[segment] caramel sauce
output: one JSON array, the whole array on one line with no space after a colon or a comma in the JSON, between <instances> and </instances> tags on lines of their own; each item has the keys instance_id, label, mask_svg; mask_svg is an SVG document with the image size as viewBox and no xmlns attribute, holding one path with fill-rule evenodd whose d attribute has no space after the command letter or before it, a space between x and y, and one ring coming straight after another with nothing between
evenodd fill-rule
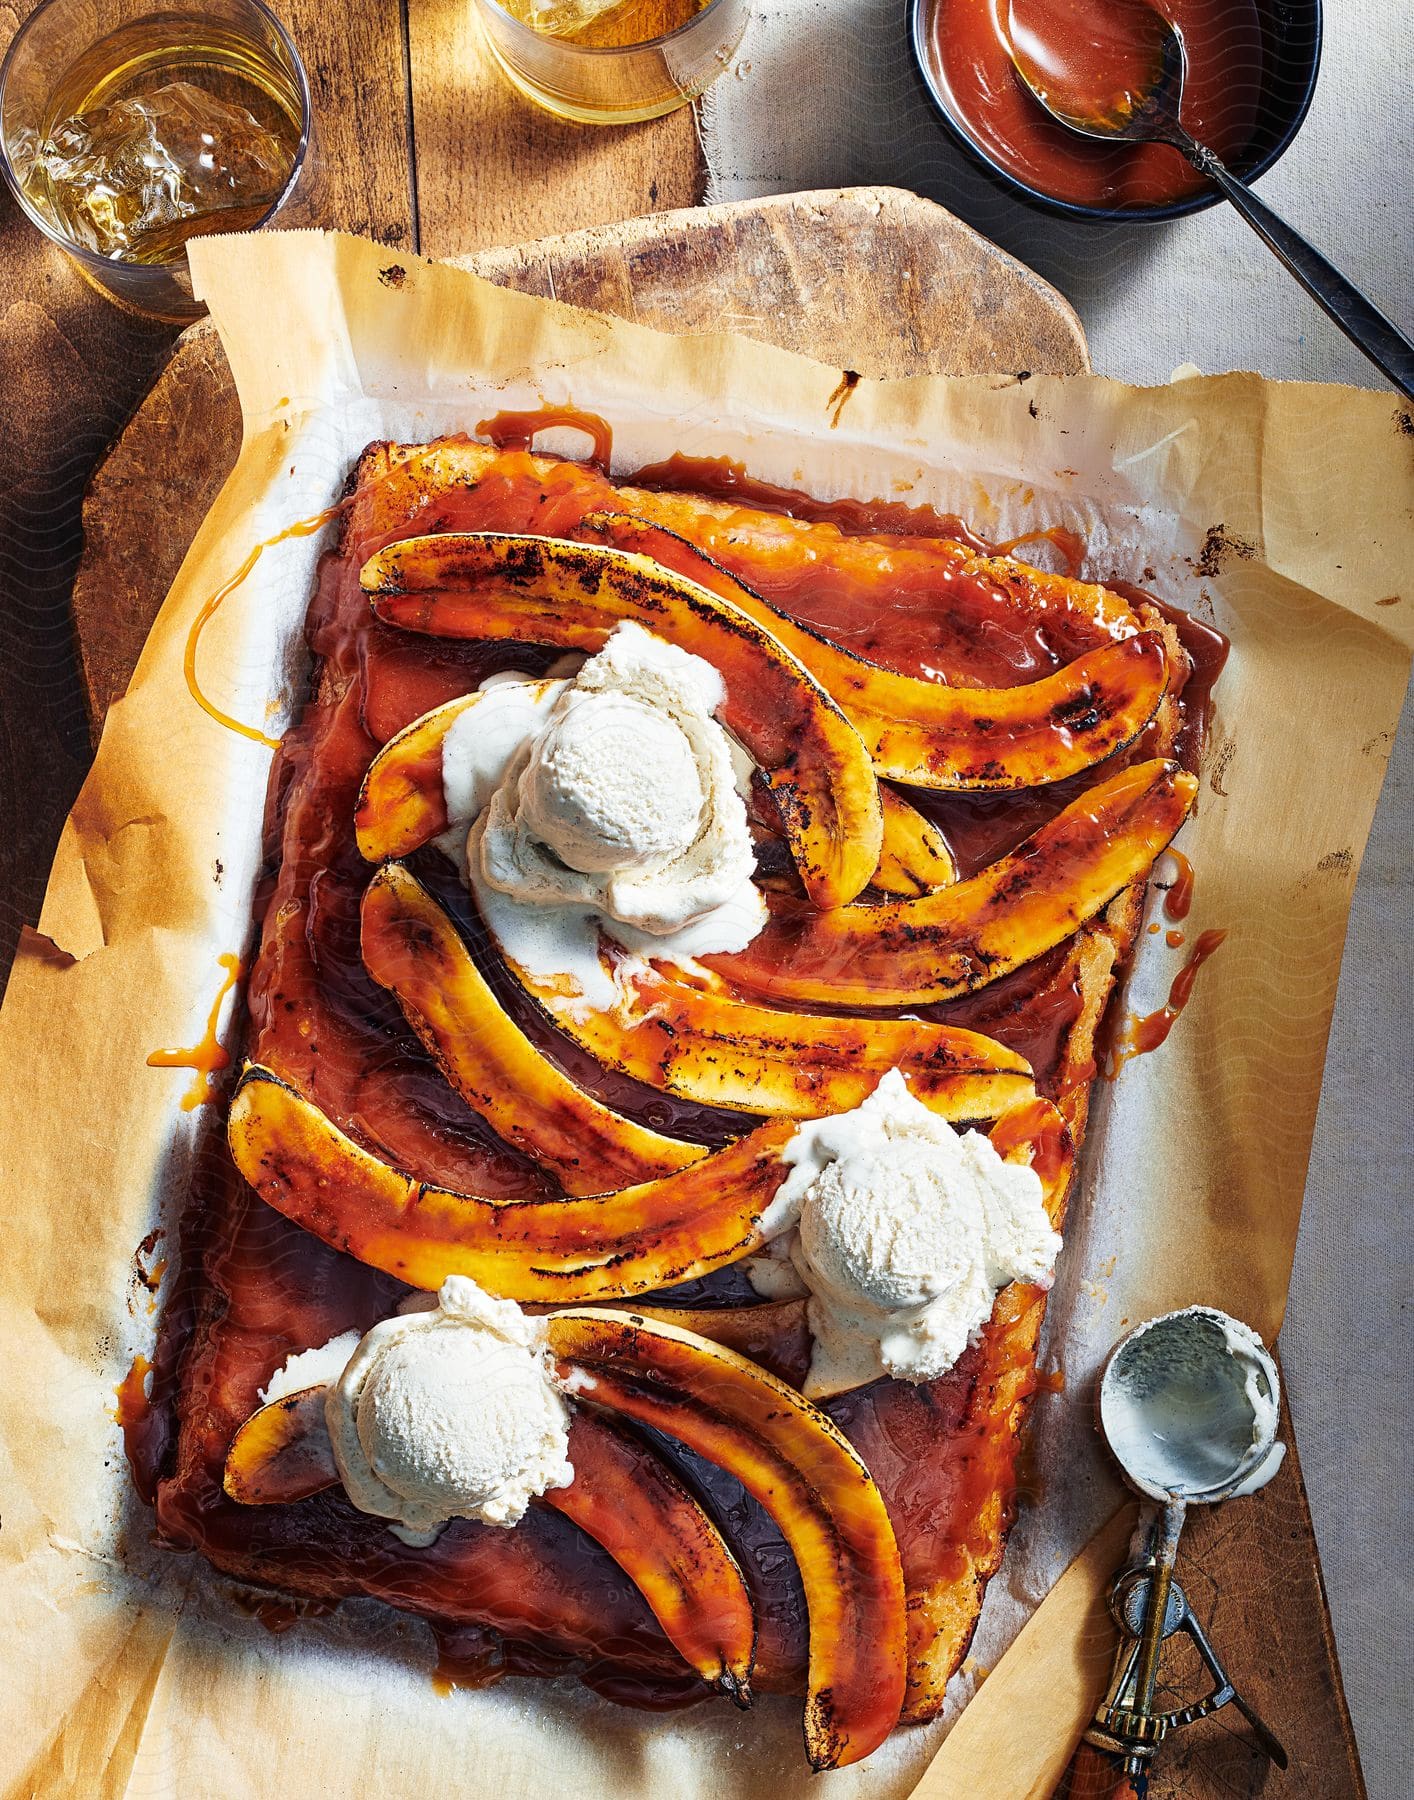
<instances>
[{"instance_id":1,"label":"caramel sauce","mask_svg":"<svg viewBox=\"0 0 1414 1800\"><path fill-rule=\"evenodd\" d=\"M163 1258L149 1265L145 1259L150 1258L159 1243L166 1235L164 1228L157 1228L145 1236L135 1251L133 1260L134 1276L138 1283L150 1293L154 1293L160 1284L161 1276L167 1265L167 1259Z\"/></svg>"},{"instance_id":2,"label":"caramel sauce","mask_svg":"<svg viewBox=\"0 0 1414 1800\"><path fill-rule=\"evenodd\" d=\"M1166 853L1175 863L1178 871L1175 881L1166 893L1163 904L1164 913L1171 920L1176 922L1186 919L1191 908L1195 883L1195 872L1189 859L1181 852L1170 846Z\"/></svg>"},{"instance_id":3,"label":"caramel sauce","mask_svg":"<svg viewBox=\"0 0 1414 1800\"><path fill-rule=\"evenodd\" d=\"M223 712L211 702L200 687L197 672L197 655L201 635L226 599L244 583L266 550L284 541L314 535L342 511L346 502L340 502L311 517L296 521L279 532L255 545L235 573L204 602L190 628L184 654L184 673L189 693L201 708L221 725L272 750L278 749L280 740Z\"/></svg>"},{"instance_id":4,"label":"caramel sauce","mask_svg":"<svg viewBox=\"0 0 1414 1800\"><path fill-rule=\"evenodd\" d=\"M430 1680L435 1692L445 1698L460 1690L476 1691L495 1685L508 1676L554 1679L575 1665L563 1654L507 1638L485 1627L432 1619L431 1624L438 1658ZM605 1660L594 1660L578 1670L584 1684L616 1702L656 1711L673 1710L702 1701L709 1691L701 1680L686 1672L675 1680L666 1670L649 1678Z\"/></svg>"},{"instance_id":5,"label":"caramel sauce","mask_svg":"<svg viewBox=\"0 0 1414 1800\"><path fill-rule=\"evenodd\" d=\"M1066 1130L1054 1111L1044 1100L1034 1100L1014 1107L993 1125L988 1137L993 1147L1004 1160L1024 1148L1030 1151L1029 1162L1049 1189L1054 1187L1067 1153Z\"/></svg>"},{"instance_id":6,"label":"caramel sauce","mask_svg":"<svg viewBox=\"0 0 1414 1800\"><path fill-rule=\"evenodd\" d=\"M139 1425L150 1407L145 1383L153 1365L145 1355L137 1354L127 1372L114 1390L118 1404L113 1416L125 1430L131 1425Z\"/></svg>"},{"instance_id":7,"label":"caramel sauce","mask_svg":"<svg viewBox=\"0 0 1414 1800\"><path fill-rule=\"evenodd\" d=\"M673 453L669 458L638 470L633 484L647 489L698 494L720 501L736 501L742 505L808 523L832 525L844 536L874 536L882 533L951 540L983 555L992 548L957 515L940 513L933 508L877 498L863 501L848 497L825 501L801 491L766 482L750 474L742 462L726 457L706 458Z\"/></svg>"},{"instance_id":8,"label":"caramel sauce","mask_svg":"<svg viewBox=\"0 0 1414 1800\"><path fill-rule=\"evenodd\" d=\"M965 879L1010 853L1093 784L1095 772L1087 771L1046 787L1014 791L970 794L904 789L909 801L939 828L957 865L959 877ZM1106 774L1116 772L1130 760L1128 752L1120 752L1102 766Z\"/></svg>"},{"instance_id":9,"label":"caramel sauce","mask_svg":"<svg viewBox=\"0 0 1414 1800\"><path fill-rule=\"evenodd\" d=\"M927 17L924 53L954 122L991 159L1018 179L1065 203L1120 209L1164 205L1201 189L1203 178L1167 143L1102 142L1085 138L1050 117L1018 77L1012 62L1013 33L1062 109L1086 116L1121 108L1125 86L1141 91L1153 80L1151 32L1135 22L1152 20L1143 0L1028 0L1010 7L989 0L932 0ZM1190 132L1230 164L1240 159L1251 139L1262 107L1263 10L1256 0L1164 0L1160 9L1183 33L1186 69L1181 115Z\"/></svg>"},{"instance_id":10,"label":"caramel sauce","mask_svg":"<svg viewBox=\"0 0 1414 1800\"><path fill-rule=\"evenodd\" d=\"M1206 739L1211 715L1213 691L1230 653L1231 643L1224 633L1180 608L1167 603L1143 587L1119 579L1106 579L1104 585L1112 592L1136 605L1153 607L1175 631L1191 665L1179 695L1183 720L1173 753L1185 769L1196 773L1200 754Z\"/></svg>"},{"instance_id":11,"label":"caramel sauce","mask_svg":"<svg viewBox=\"0 0 1414 1800\"><path fill-rule=\"evenodd\" d=\"M963 999L917 1009L921 1018L979 1031L1027 1058L1035 1072L1038 1089L1049 1098L1056 1098L1065 1044L1083 1005L1077 962L1070 944L1062 945Z\"/></svg>"},{"instance_id":12,"label":"caramel sauce","mask_svg":"<svg viewBox=\"0 0 1414 1800\"><path fill-rule=\"evenodd\" d=\"M570 428L584 433L591 439L592 449L587 461L607 472L612 458L613 434L611 425L600 416L569 406L546 406L533 410L499 412L476 425L477 434L501 450L530 450L538 433L555 427Z\"/></svg>"},{"instance_id":13,"label":"caramel sauce","mask_svg":"<svg viewBox=\"0 0 1414 1800\"><path fill-rule=\"evenodd\" d=\"M433 1630L437 1651L437 1661L432 1676L432 1686L439 1695L446 1697L459 1689L478 1690L495 1684L507 1673L504 1643L498 1634L476 1625L461 1626L434 1624Z\"/></svg>"},{"instance_id":14,"label":"caramel sauce","mask_svg":"<svg viewBox=\"0 0 1414 1800\"><path fill-rule=\"evenodd\" d=\"M1173 981L1167 1004L1148 1015L1129 1015L1111 1053L1110 1065L1105 1072L1107 1079L1114 1080L1123 1066L1137 1056L1151 1052L1164 1043L1191 997L1199 970L1225 940L1228 934L1225 929L1209 929L1199 935L1188 960Z\"/></svg>"},{"instance_id":15,"label":"caramel sauce","mask_svg":"<svg viewBox=\"0 0 1414 1800\"><path fill-rule=\"evenodd\" d=\"M154 1430L154 1411L146 1383L154 1365L145 1355L137 1354L128 1371L114 1389L117 1405L112 1416L121 1429L125 1453L131 1467L136 1467L142 1456L146 1441Z\"/></svg>"},{"instance_id":16,"label":"caramel sauce","mask_svg":"<svg viewBox=\"0 0 1414 1800\"><path fill-rule=\"evenodd\" d=\"M1055 526L1027 532L1007 541L991 545L991 553L1000 556L1011 556L1019 547L1046 541L1057 549L1065 563L1065 573L1073 579L1078 579L1086 558L1087 548L1084 539L1066 527Z\"/></svg>"},{"instance_id":17,"label":"caramel sauce","mask_svg":"<svg viewBox=\"0 0 1414 1800\"><path fill-rule=\"evenodd\" d=\"M676 1677L659 1673L648 1679L637 1676L606 1659L592 1663L579 1674L584 1685L613 1703L656 1712L674 1711L698 1704L709 1697L710 1690L696 1677L679 1672ZM790 1686L784 1688L760 1679L758 1661L758 1675L754 1685L756 1691L803 1691L803 1670Z\"/></svg>"},{"instance_id":18,"label":"caramel sauce","mask_svg":"<svg viewBox=\"0 0 1414 1800\"><path fill-rule=\"evenodd\" d=\"M235 1590L228 1597L236 1609L253 1619L272 1635L283 1635L304 1618L323 1616L333 1610L334 1602L309 1599L293 1600L273 1595Z\"/></svg>"},{"instance_id":19,"label":"caramel sauce","mask_svg":"<svg viewBox=\"0 0 1414 1800\"><path fill-rule=\"evenodd\" d=\"M334 1488L292 1506L238 1507L221 1490L229 1440L286 1354L387 1317L403 1286L325 1245L254 1198L219 1147L203 1162L152 1380L151 1432L128 1448L140 1492L155 1491L159 1538L172 1547L198 1548L221 1570L328 1603L353 1594L380 1598L432 1620L440 1644L438 1687L481 1685L506 1673L573 1674L600 1693L637 1706L683 1706L705 1697L616 1563L552 1508L533 1508L513 1532L457 1522L428 1549L407 1548ZM414 460L384 474L366 472L347 511L342 544L322 561L306 629L319 683L272 763L260 950L248 985L248 1052L299 1086L359 1141L425 1178L495 1198L550 1196L552 1184L459 1100L359 956L359 904L372 871L357 853L352 824L359 784L380 743L422 713L507 667L538 674L556 653L501 644L425 645L374 620L356 580L364 559L386 543L421 532L489 529L572 536L587 512L635 510L596 468L540 461L513 446L476 481L428 495ZM1046 608L1023 618L991 578L972 572L964 551L989 548L959 521L893 502L820 502L756 483L737 465L674 459L637 477L642 489L701 491L725 503L703 547L778 605L866 653L877 638L905 672L977 685L1012 685L1058 666L1113 635L1080 612ZM909 1581L917 1585L989 1566L1014 1507L1017 1419L1035 1385L1034 1346L1044 1295L1014 1287L956 1368L931 1385L881 1382L828 1404L874 1473L892 1516ZM761 1690L800 1692L807 1650L803 1599L792 1557L772 1522L735 1481L666 1440L655 1442L727 1533L758 1605ZM741 1117L679 1102L600 1067L557 1036L496 964L452 867L428 849L413 866L451 913L511 1016L579 1082L634 1119L705 1143L718 1143L742 1128ZM925 1013L987 1032L1031 1059L1042 1092L1053 1092L1081 998L1072 944L972 995ZM968 798L911 793L961 849L965 873L1012 847L1089 784L1082 778L1040 795ZM700 1307L743 1300L739 1272L725 1270L670 1296ZM521 446L544 424L586 422L540 413L485 424ZM741 529L765 512L778 520L776 536ZM180 1437L171 1436L178 1367L183 1401Z\"/></svg>"},{"instance_id":20,"label":"caramel sauce","mask_svg":"<svg viewBox=\"0 0 1414 1800\"><path fill-rule=\"evenodd\" d=\"M158 1258L150 1263L144 1260L153 1255L157 1245L166 1234L163 1229L158 1228L148 1234L138 1246L133 1259L133 1278L136 1285L148 1294L147 1310L149 1314L156 1309L158 1291L169 1264L169 1258L165 1256ZM130 1300L129 1311L134 1310Z\"/></svg>"},{"instance_id":21,"label":"caramel sauce","mask_svg":"<svg viewBox=\"0 0 1414 1800\"><path fill-rule=\"evenodd\" d=\"M223 1001L244 974L243 965L235 955L226 952L218 959L225 975L212 1002L204 1035L197 1045L187 1048L153 1050L146 1058L146 1066L160 1068L189 1068L195 1071L194 1081L182 1100L182 1110L189 1111L219 1098L219 1090L213 1078L230 1065L230 1052L220 1043L217 1032Z\"/></svg>"}]
</instances>

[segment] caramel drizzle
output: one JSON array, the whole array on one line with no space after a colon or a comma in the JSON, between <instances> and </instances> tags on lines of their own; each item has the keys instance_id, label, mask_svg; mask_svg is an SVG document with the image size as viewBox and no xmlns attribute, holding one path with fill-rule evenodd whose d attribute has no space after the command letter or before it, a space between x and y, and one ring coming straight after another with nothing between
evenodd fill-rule
<instances>
[{"instance_id":1,"label":"caramel drizzle","mask_svg":"<svg viewBox=\"0 0 1414 1800\"><path fill-rule=\"evenodd\" d=\"M860 380L859 374L852 370L846 370L841 373L841 379L826 400L826 407L830 414L830 429L834 430L838 428L844 407L856 388Z\"/></svg>"},{"instance_id":2,"label":"caramel drizzle","mask_svg":"<svg viewBox=\"0 0 1414 1800\"><path fill-rule=\"evenodd\" d=\"M188 690L199 706L214 720L228 729L273 750L279 748L280 740L223 712L201 691L196 668L198 644L202 633L222 604L248 577L264 551L286 540L314 535L345 508L347 501L341 501L310 517L296 521L271 537L256 544L235 573L204 602L189 631L184 656L184 672Z\"/></svg>"},{"instance_id":3,"label":"caramel drizzle","mask_svg":"<svg viewBox=\"0 0 1414 1800\"><path fill-rule=\"evenodd\" d=\"M218 960L226 974L213 1000L203 1038L197 1045L187 1048L153 1050L146 1059L146 1066L160 1068L189 1068L195 1071L195 1079L181 1101L183 1111L189 1111L218 1098L213 1077L230 1065L230 1053L217 1038L217 1027L223 1001L244 973L240 959L226 952Z\"/></svg>"},{"instance_id":4,"label":"caramel drizzle","mask_svg":"<svg viewBox=\"0 0 1414 1800\"><path fill-rule=\"evenodd\" d=\"M1048 541L1058 550L1066 564L1065 572L1071 579L1078 579L1087 553L1086 543L1078 534L1064 527L1055 526L1029 531L1014 538L991 546L992 555L1009 556L1020 546Z\"/></svg>"},{"instance_id":5,"label":"caramel drizzle","mask_svg":"<svg viewBox=\"0 0 1414 1800\"><path fill-rule=\"evenodd\" d=\"M154 1256L158 1245L166 1235L165 1229L157 1228L145 1237L135 1251L133 1261L133 1280L147 1295L147 1311L151 1313L156 1310L158 1292L170 1260L167 1256L157 1257L149 1264L143 1259ZM134 1312L134 1300L129 1299L129 1311Z\"/></svg>"},{"instance_id":6,"label":"caramel drizzle","mask_svg":"<svg viewBox=\"0 0 1414 1800\"><path fill-rule=\"evenodd\" d=\"M1178 874L1165 896L1163 909L1167 918L1175 922L1183 921L1188 915L1191 908L1195 883L1195 872L1189 859L1181 852L1170 846L1166 853L1176 863Z\"/></svg>"},{"instance_id":7,"label":"caramel drizzle","mask_svg":"<svg viewBox=\"0 0 1414 1800\"><path fill-rule=\"evenodd\" d=\"M535 437L539 432L556 427L572 428L582 432L591 439L592 446L589 461L607 471L612 457L613 434L611 424L599 415L581 411L570 404L562 406L542 406L536 410L499 412L477 424L477 434L485 438L498 450L531 451Z\"/></svg>"},{"instance_id":8,"label":"caramel drizzle","mask_svg":"<svg viewBox=\"0 0 1414 1800\"><path fill-rule=\"evenodd\" d=\"M142 1423L149 1412L151 1403L146 1392L146 1379L153 1365L146 1356L139 1354L134 1357L131 1367L113 1390L118 1403L112 1417L125 1431Z\"/></svg>"},{"instance_id":9,"label":"caramel drizzle","mask_svg":"<svg viewBox=\"0 0 1414 1800\"><path fill-rule=\"evenodd\" d=\"M1228 934L1225 929L1210 929L1200 934L1187 961L1172 983L1167 1004L1148 1015L1128 1015L1123 1032L1112 1050L1109 1068L1104 1071L1106 1079L1114 1081L1126 1063L1157 1048L1165 1042L1178 1018L1190 1000L1199 970L1225 940Z\"/></svg>"}]
</instances>

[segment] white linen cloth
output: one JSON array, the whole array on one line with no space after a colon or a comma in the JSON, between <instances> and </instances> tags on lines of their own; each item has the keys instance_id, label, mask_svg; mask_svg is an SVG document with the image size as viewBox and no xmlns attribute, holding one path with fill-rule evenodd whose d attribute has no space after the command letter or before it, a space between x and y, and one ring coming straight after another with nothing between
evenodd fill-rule
<instances>
[{"instance_id":1,"label":"white linen cloth","mask_svg":"<svg viewBox=\"0 0 1414 1800\"><path fill-rule=\"evenodd\" d=\"M1409 1312L1414 1260L1414 707L1407 707L1355 896L1281 1351L1351 1709L1371 1800L1404 1800L1414 1756L1410 1636L1414 1598L1407 1553L1414 1531L1407 1439ZM705 95L700 111L710 201L852 184L897 184L936 200L1050 279L1078 309L1096 370L1135 383L1160 383L1187 360L1206 372L1252 368L1272 377L1377 384L1380 378L1231 210L1221 207L1165 225L1094 227L1051 218L1002 195L965 159L935 119L911 62L904 0L760 0L735 66ZM1414 148L1408 71L1414 64L1414 9L1407 0L1361 0L1327 7L1324 62L1312 111L1296 141L1260 190L1408 331L1414 331Z\"/></svg>"}]
</instances>

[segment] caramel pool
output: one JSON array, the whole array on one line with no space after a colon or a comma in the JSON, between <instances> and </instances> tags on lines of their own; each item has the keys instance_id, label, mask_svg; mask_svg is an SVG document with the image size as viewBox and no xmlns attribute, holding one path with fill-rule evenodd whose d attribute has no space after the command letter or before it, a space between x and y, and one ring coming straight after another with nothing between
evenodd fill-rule
<instances>
[{"instance_id":1,"label":"caramel pool","mask_svg":"<svg viewBox=\"0 0 1414 1800\"><path fill-rule=\"evenodd\" d=\"M1162 145L1113 145L1085 140L1052 120L1022 84L1012 65L1009 43L1009 0L934 0L923 49L934 81L952 119L981 152L1017 180L1067 205L1106 208L1152 208L1181 200L1206 185L1178 151ZM1163 0L1158 9L1182 32L1188 61L1181 117L1190 132L1228 162L1239 161L1255 136L1263 81L1263 32L1258 0ZM1055 56L1070 64L1075 78L1094 83L1104 72L1088 66L1114 28L1115 13L1103 0L1031 0L1027 22L1033 34L1055 34Z\"/></svg>"}]
</instances>

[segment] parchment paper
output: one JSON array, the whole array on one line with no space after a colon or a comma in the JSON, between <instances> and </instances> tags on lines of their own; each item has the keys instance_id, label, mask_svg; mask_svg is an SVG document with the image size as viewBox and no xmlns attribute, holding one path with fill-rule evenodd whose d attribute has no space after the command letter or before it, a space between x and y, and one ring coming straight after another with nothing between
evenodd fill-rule
<instances>
[{"instance_id":1,"label":"parchment paper","mask_svg":"<svg viewBox=\"0 0 1414 1800\"><path fill-rule=\"evenodd\" d=\"M0 1272L0 1665L0 1767L8 1794L299 1796L326 1792L735 1796L819 1794L799 1751L798 1702L765 1701L746 1719L721 1706L663 1718L608 1707L567 1681L437 1697L425 1627L364 1602L274 1637L240 1611L233 1583L146 1544L151 1519L128 1493L112 1390L156 1325L131 1263L140 1238L175 1221L213 1109L180 1110L189 1075L145 1067L150 1049L198 1042L220 975L217 956L246 946L269 752L211 721L189 698L181 655L195 612L259 540L330 502L365 442L469 429L497 409L571 402L612 422L618 470L681 452L738 457L759 477L815 492L929 502L998 537L1059 523L1082 534L1093 575L1144 581L1232 636L1195 815L1180 840L1200 872L1189 936L1216 924L1231 932L1168 1044L1101 1088L1050 1314L1049 1337L1067 1384L1039 1405L1034 1426L1042 1505L1026 1507L987 1603L973 1656L990 1666L1119 1500L1088 1423L1097 1360L1126 1323L1198 1298L1239 1313L1270 1339L1280 1325L1348 906L1414 644L1414 422L1386 395L1232 375L1135 390L1100 378L971 378L859 384L837 415L838 372L737 338L675 338L570 310L350 238L293 232L195 243L193 275L222 333L245 412L242 456L186 559L63 835L38 930L25 938L0 1018L0 1151L11 1221ZM1092 1552L1061 1585L984 1688L928 1777L928 1791L1001 1799L1044 1791L1036 1771L1071 1728L1100 1556ZM200 641L202 685L231 714L277 732L303 700L300 631L319 543L294 539L267 553ZM944 1726L901 1731L864 1766L824 1778L833 1797L905 1795L938 1744ZM1130 996L1139 1011L1161 1002L1183 956L1142 935ZM1046 1658L1052 1687L1015 1679L1028 1644Z\"/></svg>"}]
</instances>

